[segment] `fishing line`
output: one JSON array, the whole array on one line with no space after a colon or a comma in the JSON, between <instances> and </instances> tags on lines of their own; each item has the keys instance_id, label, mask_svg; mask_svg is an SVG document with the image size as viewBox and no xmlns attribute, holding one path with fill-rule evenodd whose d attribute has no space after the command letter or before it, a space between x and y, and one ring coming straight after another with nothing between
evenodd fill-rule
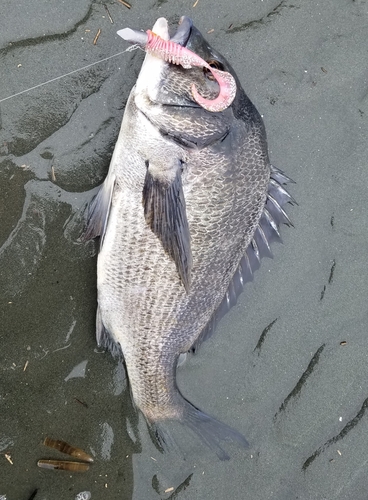
<instances>
[{"instance_id":1,"label":"fishing line","mask_svg":"<svg viewBox=\"0 0 368 500\"><path fill-rule=\"evenodd\" d=\"M129 47L123 51L89 64L85 66L72 71L67 73L51 79L47 81L34 86L4 98L0 99L0 103L38 88L50 83L71 75L78 72L89 68L97 64L101 63L118 56L126 52L134 50L141 47L136 44Z\"/></svg>"}]
</instances>

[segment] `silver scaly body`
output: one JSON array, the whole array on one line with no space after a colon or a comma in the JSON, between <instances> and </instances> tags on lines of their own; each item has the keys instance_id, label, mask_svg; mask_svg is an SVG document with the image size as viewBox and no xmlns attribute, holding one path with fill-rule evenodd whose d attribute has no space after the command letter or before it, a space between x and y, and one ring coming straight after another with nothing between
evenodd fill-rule
<instances>
[{"instance_id":1,"label":"silver scaly body","mask_svg":"<svg viewBox=\"0 0 368 500\"><path fill-rule=\"evenodd\" d=\"M218 314L232 306L245 281L250 279L262 255L269 253L269 241L277 239L279 222L289 222L281 206L292 199L281 185L288 178L271 166L268 157L265 131L260 117L240 87L232 106L220 113L210 113L197 106L182 107L182 99L188 100L190 83L195 81L202 94L216 95L216 86L210 79L207 83L202 69L184 70L147 54L136 85L131 92L107 178L91 209L89 237L101 234L102 238L98 262L98 293L97 338L100 345L120 346L125 361L134 402L150 424L158 426L166 420L178 420L187 424L211 446L222 459L228 457L219 444L220 439L228 437L246 444L245 439L225 425L201 412L184 399L177 388L175 378L178 357L200 343L212 328ZM179 239L179 257L172 256L165 246L166 217L171 218L172 202L179 215L174 240ZM164 224L156 223L157 231L148 222L144 207L146 201L147 210L152 209L157 220L163 212ZM167 39L167 24L159 19L153 29Z\"/></svg>"}]
</instances>

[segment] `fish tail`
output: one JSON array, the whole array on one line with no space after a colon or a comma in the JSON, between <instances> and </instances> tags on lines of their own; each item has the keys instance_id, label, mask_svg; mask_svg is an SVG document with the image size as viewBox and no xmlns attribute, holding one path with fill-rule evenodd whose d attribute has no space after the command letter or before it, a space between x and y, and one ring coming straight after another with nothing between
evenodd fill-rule
<instances>
[{"instance_id":1,"label":"fish tail","mask_svg":"<svg viewBox=\"0 0 368 500\"><path fill-rule=\"evenodd\" d=\"M196 407L182 396L181 405L181 415L178 419L182 425L187 427L207 446L214 451L220 460L229 460L229 455L222 446L223 441L234 442L240 444L243 448L248 448L249 444L243 435L234 429L205 413ZM173 438L169 433L165 425L165 421L154 422L153 428L156 438L163 449L172 447Z\"/></svg>"}]
</instances>

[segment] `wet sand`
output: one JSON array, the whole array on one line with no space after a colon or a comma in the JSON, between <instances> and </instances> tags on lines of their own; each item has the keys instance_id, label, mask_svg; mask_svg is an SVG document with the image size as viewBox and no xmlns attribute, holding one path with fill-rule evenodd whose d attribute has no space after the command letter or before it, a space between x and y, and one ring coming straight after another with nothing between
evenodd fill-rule
<instances>
[{"instance_id":1,"label":"wet sand","mask_svg":"<svg viewBox=\"0 0 368 500\"><path fill-rule=\"evenodd\" d=\"M245 499L253 500L366 499L368 482L366 468L368 393L366 267L367 230L368 86L366 48L368 5L365 1L330 0L325 2L241 1L226 3L174 1L134 2L130 11L119 2L101 3L85 1L64 3L38 0L33 3L2 1L0 117L0 339L2 347L0 357L0 497L28 500L36 488L35 500L74 499L77 493L88 489L94 499ZM121 363L96 348L94 337L96 246L77 242L82 222L80 212L106 174L127 98L143 59L142 51L129 52L11 98L7 97L125 50L126 45L115 33L125 27L150 29L157 17L166 16L174 25L182 14L190 15L211 44L230 61L252 101L264 117L272 162L297 181L290 189L300 206L289 209L295 228L282 227L283 245L274 246L274 260L266 260L231 312L221 321L217 332L179 372L178 382L188 400L242 432L252 444L248 451L227 445L232 460L223 463L179 428L180 437L186 441L184 458L181 453L160 454L151 442L144 424L133 410ZM90 452L96 460L87 473L81 474L37 469L38 458L66 458L41 444L45 436L65 440ZM77 376L67 378L76 366L84 362Z\"/></svg>"}]
</instances>

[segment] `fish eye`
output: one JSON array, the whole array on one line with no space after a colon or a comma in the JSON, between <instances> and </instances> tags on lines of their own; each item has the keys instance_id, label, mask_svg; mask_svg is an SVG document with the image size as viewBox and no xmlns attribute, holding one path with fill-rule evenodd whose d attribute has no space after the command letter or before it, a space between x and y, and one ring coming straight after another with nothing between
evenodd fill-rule
<instances>
[{"instance_id":1,"label":"fish eye","mask_svg":"<svg viewBox=\"0 0 368 500\"><path fill-rule=\"evenodd\" d=\"M213 59L207 61L208 65L218 70L223 71L225 69L223 65L220 61ZM210 80L214 80L214 78L210 71L206 68L203 69L203 70L206 77Z\"/></svg>"},{"instance_id":2,"label":"fish eye","mask_svg":"<svg viewBox=\"0 0 368 500\"><path fill-rule=\"evenodd\" d=\"M216 60L212 59L214 60L211 60L207 61L210 67L211 66L213 68L223 71L224 71L224 67L222 63L220 61Z\"/></svg>"}]
</instances>

